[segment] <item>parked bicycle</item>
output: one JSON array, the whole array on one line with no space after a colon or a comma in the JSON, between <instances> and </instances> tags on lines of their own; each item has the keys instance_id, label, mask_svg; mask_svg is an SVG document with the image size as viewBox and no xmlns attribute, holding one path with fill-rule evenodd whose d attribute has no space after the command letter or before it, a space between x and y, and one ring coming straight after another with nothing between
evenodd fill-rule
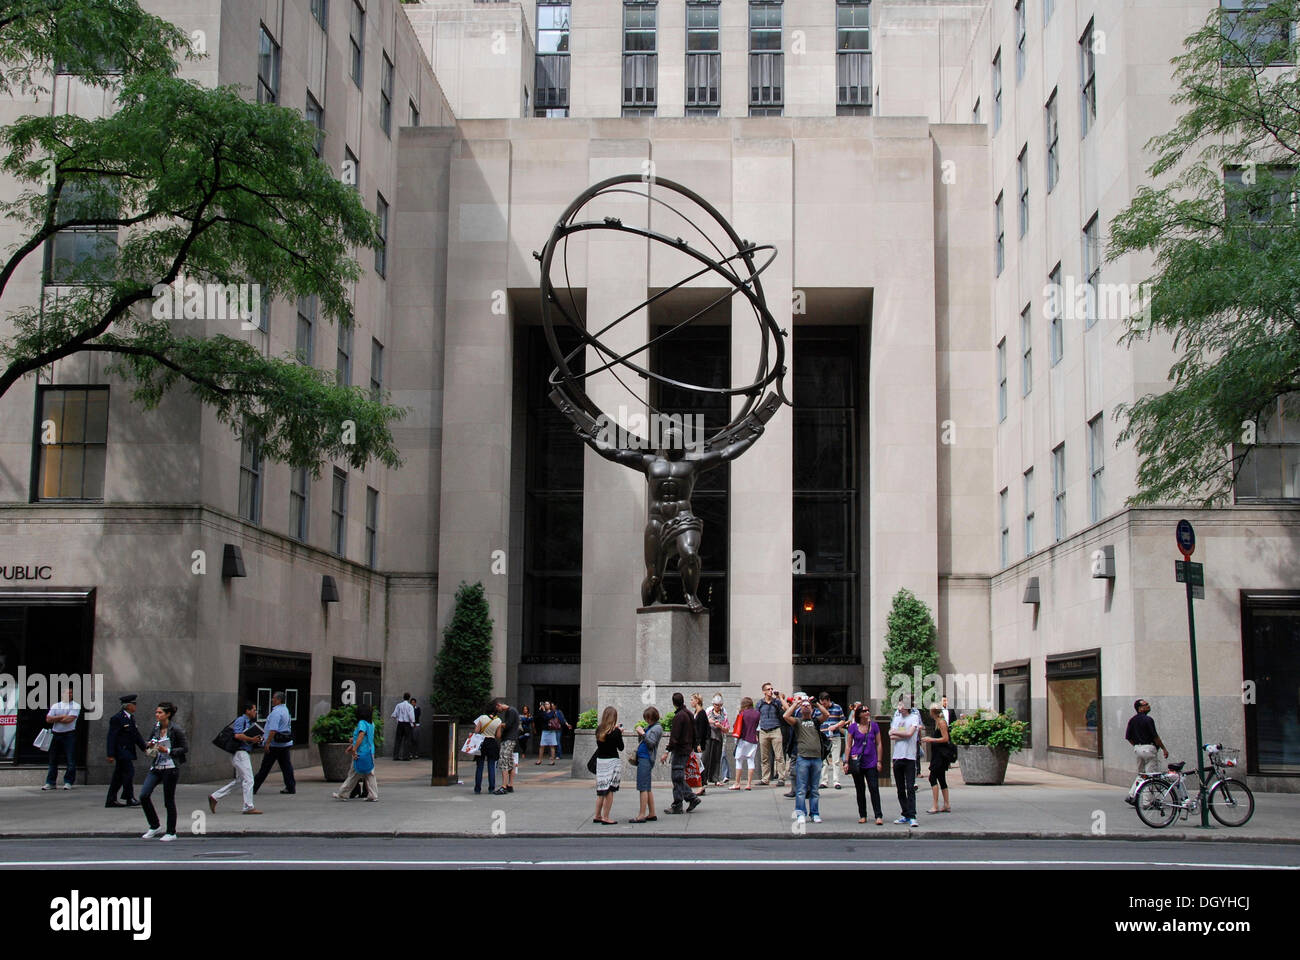
<instances>
[{"instance_id":1,"label":"parked bicycle","mask_svg":"<svg viewBox=\"0 0 1300 960\"><path fill-rule=\"evenodd\" d=\"M1143 823L1154 828L1167 827L1180 813L1184 819L1199 808L1199 797L1204 796L1209 811L1217 821L1225 826L1242 826L1252 817L1254 809L1253 794L1244 782L1231 777L1226 774L1238 765L1239 749L1225 748L1220 744L1208 744L1203 746L1210 761L1208 774L1194 770L1198 785L1197 796L1190 795L1186 784L1185 761L1168 765L1168 773L1150 776L1138 789L1135 800L1136 811Z\"/></svg>"}]
</instances>

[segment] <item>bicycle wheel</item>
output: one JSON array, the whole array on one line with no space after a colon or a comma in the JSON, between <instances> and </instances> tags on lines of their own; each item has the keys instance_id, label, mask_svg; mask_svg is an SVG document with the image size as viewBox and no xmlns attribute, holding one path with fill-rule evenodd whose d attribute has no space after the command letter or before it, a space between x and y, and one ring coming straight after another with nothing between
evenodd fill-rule
<instances>
[{"instance_id":1,"label":"bicycle wheel","mask_svg":"<svg viewBox=\"0 0 1300 960\"><path fill-rule=\"evenodd\" d=\"M1207 799L1207 804L1212 815L1224 826L1242 826L1252 817L1254 808L1253 794L1244 782L1234 779L1226 778L1217 781L1210 789Z\"/></svg>"},{"instance_id":2,"label":"bicycle wheel","mask_svg":"<svg viewBox=\"0 0 1300 960\"><path fill-rule=\"evenodd\" d=\"M1135 798L1135 808L1140 819L1147 825L1154 828L1166 827L1176 818L1180 809L1173 797L1172 785L1162 778L1149 780L1141 785Z\"/></svg>"}]
</instances>

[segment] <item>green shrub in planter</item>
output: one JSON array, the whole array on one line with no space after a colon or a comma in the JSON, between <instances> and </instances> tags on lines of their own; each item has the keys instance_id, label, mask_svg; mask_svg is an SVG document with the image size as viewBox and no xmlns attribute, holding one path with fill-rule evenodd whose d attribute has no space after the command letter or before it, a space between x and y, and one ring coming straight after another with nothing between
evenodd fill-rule
<instances>
[{"instance_id":1,"label":"green shrub in planter","mask_svg":"<svg viewBox=\"0 0 1300 960\"><path fill-rule=\"evenodd\" d=\"M985 746L1013 753L1023 749L1025 732L1029 726L1027 722L1016 720L1013 713L995 713L991 711L979 710L975 713L958 718L952 725L950 732L951 741L960 746Z\"/></svg>"},{"instance_id":2,"label":"green shrub in planter","mask_svg":"<svg viewBox=\"0 0 1300 960\"><path fill-rule=\"evenodd\" d=\"M576 729L589 729L594 730L598 728L599 720L597 710L593 708L582 712L580 714L576 724Z\"/></svg>"},{"instance_id":3,"label":"green shrub in planter","mask_svg":"<svg viewBox=\"0 0 1300 960\"><path fill-rule=\"evenodd\" d=\"M355 735L356 728L358 723L355 705L345 705L334 708L317 718L312 727L311 733L312 741L316 743L350 743ZM374 710L371 718L375 728L374 740L377 753L383 746L383 719L380 711Z\"/></svg>"}]
</instances>

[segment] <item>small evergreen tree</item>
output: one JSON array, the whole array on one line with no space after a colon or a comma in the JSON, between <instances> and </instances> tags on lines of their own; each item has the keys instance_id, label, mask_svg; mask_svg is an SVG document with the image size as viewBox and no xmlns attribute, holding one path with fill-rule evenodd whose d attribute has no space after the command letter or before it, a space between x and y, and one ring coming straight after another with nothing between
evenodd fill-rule
<instances>
[{"instance_id":1,"label":"small evergreen tree","mask_svg":"<svg viewBox=\"0 0 1300 960\"><path fill-rule=\"evenodd\" d=\"M491 694L492 676L491 661L493 625L483 585L480 581L472 585L462 582L458 587L452 619L445 629L435 668L433 690L430 700L434 712L446 714L459 721L470 721L479 715Z\"/></svg>"},{"instance_id":2,"label":"small evergreen tree","mask_svg":"<svg viewBox=\"0 0 1300 960\"><path fill-rule=\"evenodd\" d=\"M894 595L888 619L888 626L882 666L885 687L892 695L899 686L896 676L901 674L907 677L907 685L903 690L912 692L914 705L919 706L922 691L913 689L916 668L919 668L921 678L938 672L938 654L935 646L936 628L929 608L909 590L903 587Z\"/></svg>"}]
</instances>

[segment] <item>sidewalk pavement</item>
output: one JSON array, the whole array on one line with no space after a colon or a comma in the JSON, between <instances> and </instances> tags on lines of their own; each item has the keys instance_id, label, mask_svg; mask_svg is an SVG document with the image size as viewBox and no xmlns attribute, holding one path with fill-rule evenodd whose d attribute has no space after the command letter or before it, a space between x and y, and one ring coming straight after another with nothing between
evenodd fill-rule
<instances>
[{"instance_id":1,"label":"sidewalk pavement","mask_svg":"<svg viewBox=\"0 0 1300 960\"><path fill-rule=\"evenodd\" d=\"M380 802L341 802L330 797L338 785L324 782L320 767L297 769L297 794L281 795L282 780L274 772L256 797L262 816L242 816L238 791L224 798L213 815L206 798L220 783L180 783L177 793L179 834L204 833L209 836L392 836L415 837L495 836L566 837L617 834L701 837L791 836L793 801L782 796L790 787L755 786L750 793L711 786L694 814L665 815L672 796L668 784L656 784L657 823L629 824L639 805L632 768L625 765L623 784L613 803L614 826L593 823L594 782L571 780L568 764L536 766L532 758L524 758L513 795L492 795L473 795L473 763L461 765L462 786L429 787L429 761L396 762L381 757L377 763ZM1003 786L964 786L956 767L949 774L952 814L926 815L931 796L928 784L918 780L918 828L891 823L900 814L894 788L881 788L885 825L858 824L852 778L842 776L843 790L821 790L821 824L806 823L806 834L842 838L981 838L994 840L1088 838L1300 843L1300 794L1256 793L1255 815L1245 827L1202 830L1196 816L1163 829L1148 829L1124 801L1126 789L1012 764ZM0 787L0 838L137 836L148 827L140 808L104 808L104 785L43 792L37 787ZM163 816L161 791L155 791L154 804Z\"/></svg>"}]
</instances>

